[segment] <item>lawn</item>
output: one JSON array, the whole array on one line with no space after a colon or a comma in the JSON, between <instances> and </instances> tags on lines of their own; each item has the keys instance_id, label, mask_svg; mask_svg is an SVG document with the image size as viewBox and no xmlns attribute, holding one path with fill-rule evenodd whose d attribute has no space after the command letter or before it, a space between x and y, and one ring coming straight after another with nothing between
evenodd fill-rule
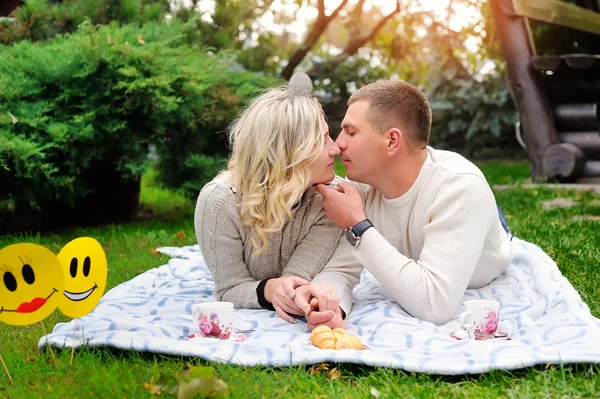
<instances>
[{"instance_id":1,"label":"lawn","mask_svg":"<svg viewBox=\"0 0 600 399\"><path fill-rule=\"evenodd\" d=\"M0 323L0 351L16 383L12 387L0 368L0 398L82 397L115 398L135 398L154 397L149 389L164 376L174 376L193 366L213 366L217 376L228 385L227 397L244 398L261 397L360 398L433 397L487 398L540 397L600 397L600 365L577 365L543 366L510 372L500 371L474 376L446 377L407 373L402 371L344 364L334 364L305 367L282 368L242 367L212 364L201 360L89 348L76 351L73 366L69 367L70 351L57 352L57 371L48 352L37 352L37 342L43 334L41 324L17 329ZM585 191L544 188L526 189L518 185L527 179L529 165L525 162L488 161L479 164L492 184L515 184L512 188L495 191L498 202L504 211L515 235L541 246L557 263L561 271L573 284L596 317L600 317L600 291L598 287L600 256L600 195ZM100 240L107 254L109 267L108 289L149 269L166 263L168 258L153 251L157 246L168 245L182 246L195 243L193 228L193 203L178 194L154 187L152 173L144 177L142 196L144 219L134 223L85 228L77 228L39 235L0 236L0 248L16 242L32 242L44 245L56 253L71 239L81 236L90 236ZM57 323L68 319L56 312L43 323L47 332ZM575 204L569 207L547 207L547 203L558 198L569 199Z\"/></svg>"}]
</instances>

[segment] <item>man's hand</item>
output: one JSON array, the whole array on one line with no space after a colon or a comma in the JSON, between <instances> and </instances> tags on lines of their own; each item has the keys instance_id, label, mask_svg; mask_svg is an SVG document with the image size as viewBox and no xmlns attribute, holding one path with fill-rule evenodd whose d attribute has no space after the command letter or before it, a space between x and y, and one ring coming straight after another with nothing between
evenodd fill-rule
<instances>
[{"instance_id":1,"label":"man's hand","mask_svg":"<svg viewBox=\"0 0 600 399\"><path fill-rule=\"evenodd\" d=\"M298 287L295 291L294 301L298 307L304 310L309 330L312 330L321 325L326 325L332 328L344 327L345 325L341 308L339 306L340 298L332 287L321 284L312 284L304 286Z\"/></svg>"},{"instance_id":2,"label":"man's hand","mask_svg":"<svg viewBox=\"0 0 600 399\"><path fill-rule=\"evenodd\" d=\"M339 228L344 229L355 225L365 219L366 215L364 209L364 204L360 193L351 185L346 182L343 182L335 189L319 183L316 187L317 191L323 196L323 205L328 219Z\"/></svg>"},{"instance_id":3,"label":"man's hand","mask_svg":"<svg viewBox=\"0 0 600 399\"><path fill-rule=\"evenodd\" d=\"M265 286L265 299L271 303L280 317L285 320L291 323L295 323L295 319L289 314L300 315L305 315L303 308L299 308L294 301L295 289L300 286L306 286L310 283L306 280L298 277L281 277L268 280Z\"/></svg>"},{"instance_id":4,"label":"man's hand","mask_svg":"<svg viewBox=\"0 0 600 399\"><path fill-rule=\"evenodd\" d=\"M338 307L335 311L333 317L328 316L323 316L323 312L312 312L306 317L308 329L311 331L317 327L324 325L328 326L332 329L339 328L345 328L346 324L343 318L341 308Z\"/></svg>"}]
</instances>

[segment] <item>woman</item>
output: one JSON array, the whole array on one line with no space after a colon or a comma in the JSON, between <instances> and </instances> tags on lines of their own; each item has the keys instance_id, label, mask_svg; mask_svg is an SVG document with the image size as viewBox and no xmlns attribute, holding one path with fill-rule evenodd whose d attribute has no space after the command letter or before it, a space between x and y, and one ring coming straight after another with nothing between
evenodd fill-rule
<instances>
[{"instance_id":1,"label":"woman","mask_svg":"<svg viewBox=\"0 0 600 399\"><path fill-rule=\"evenodd\" d=\"M314 184L331 182L335 177L333 169L334 157L341 152L329 135L322 108L317 99L299 90L271 89L255 99L232 124L229 137L232 151L227 170L221 173L200 191L195 214L195 229L201 250L214 279L217 299L232 302L236 308L265 308L274 310L285 320L295 324L294 315L306 315L310 329L322 323L335 327L344 327L343 316L350 310L352 289L358 282L360 270L328 270L326 264L333 255L342 232L326 219L322 205L322 198L314 188Z\"/></svg>"}]
</instances>

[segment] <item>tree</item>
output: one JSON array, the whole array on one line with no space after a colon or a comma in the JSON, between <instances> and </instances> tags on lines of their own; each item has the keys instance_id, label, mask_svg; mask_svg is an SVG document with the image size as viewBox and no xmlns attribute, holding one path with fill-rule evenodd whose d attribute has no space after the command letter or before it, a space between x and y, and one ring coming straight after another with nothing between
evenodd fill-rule
<instances>
[{"instance_id":1,"label":"tree","mask_svg":"<svg viewBox=\"0 0 600 399\"><path fill-rule=\"evenodd\" d=\"M331 74L336 68L350 57L356 54L359 49L375 38L380 31L386 24L392 18L401 11L400 0L396 0L396 8L390 14L383 16L365 35L360 28L364 23L363 18L363 9L365 0L360 0L353 10L350 14L350 31L349 39L342 52L322 66L321 71L327 74ZM315 75L315 69L313 68L311 75Z\"/></svg>"},{"instance_id":2,"label":"tree","mask_svg":"<svg viewBox=\"0 0 600 399\"><path fill-rule=\"evenodd\" d=\"M302 43L291 57L281 74L287 81L291 77L295 69L302 61L308 53L315 45L321 36L325 31L333 19L337 17L340 11L345 7L349 0L341 0L341 2L338 6L330 15L326 15L325 10L324 0L317 0L318 17L310 29ZM360 3L364 3L364 0L360 0Z\"/></svg>"}]
</instances>

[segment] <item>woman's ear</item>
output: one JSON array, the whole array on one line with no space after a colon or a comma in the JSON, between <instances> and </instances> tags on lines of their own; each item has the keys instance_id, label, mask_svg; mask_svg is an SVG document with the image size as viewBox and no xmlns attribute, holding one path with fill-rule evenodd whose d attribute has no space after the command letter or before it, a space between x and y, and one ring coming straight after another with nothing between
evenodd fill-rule
<instances>
[{"instance_id":1,"label":"woman's ear","mask_svg":"<svg viewBox=\"0 0 600 399\"><path fill-rule=\"evenodd\" d=\"M388 130L386 134L387 139L387 153L391 156L396 154L403 146L404 141L403 139L402 132L397 128L393 128Z\"/></svg>"}]
</instances>

